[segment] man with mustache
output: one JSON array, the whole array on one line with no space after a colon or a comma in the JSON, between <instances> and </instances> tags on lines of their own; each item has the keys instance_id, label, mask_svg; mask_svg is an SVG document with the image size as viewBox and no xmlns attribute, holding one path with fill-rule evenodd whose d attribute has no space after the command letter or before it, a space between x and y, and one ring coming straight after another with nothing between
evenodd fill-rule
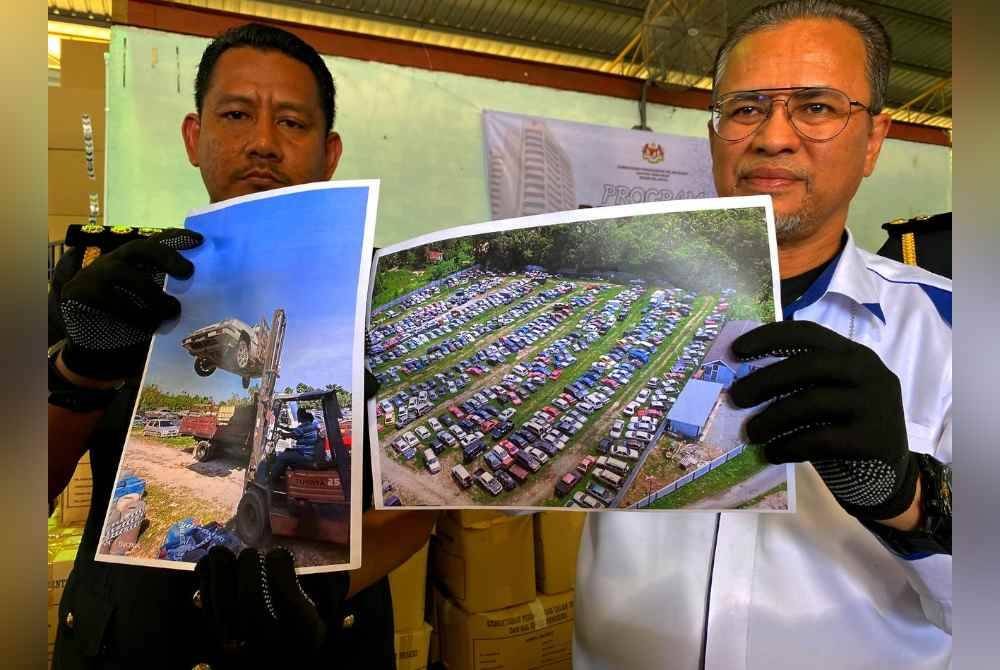
<instances>
[{"instance_id":1,"label":"man with mustache","mask_svg":"<svg viewBox=\"0 0 1000 670\"><path fill-rule=\"evenodd\" d=\"M590 514L578 558L574 668L798 669L812 667L926 670L951 665L951 280L859 250L845 227L850 203L862 179L872 173L891 121L882 108L891 60L888 35L878 22L859 11L822 0L795 0L760 7L732 30L717 54L709 130L715 182L720 196L770 194L775 207L784 322L766 325L737 338L731 349L742 360L776 354L785 359L734 382L728 394L742 408L766 403L746 424L747 442L759 444L770 463L796 462L796 514Z\"/></svg>"},{"instance_id":2,"label":"man with mustache","mask_svg":"<svg viewBox=\"0 0 1000 670\"><path fill-rule=\"evenodd\" d=\"M308 575L296 581L289 553L279 548L263 556L246 549L238 557L217 547L198 563L195 573L99 563L93 560L152 333L181 312L177 299L163 292L157 274L189 278L196 268L178 252L201 243L199 234L175 229L128 243L89 262L75 248L61 259L50 293L49 426L49 498L54 498L64 487L81 455L89 449L93 474L93 503L77 558L61 599L53 668L188 668L209 662L212 667L393 668L395 664L392 611L386 575L426 543L435 515L427 512L366 512L363 516L363 567L351 573ZM225 31L204 50L195 84L195 110L182 121L182 136L190 163L199 168L211 202L285 186L331 179L341 156L342 140L333 129L336 95L332 78L317 51L289 32L255 23ZM365 430L364 502L370 507L373 489ZM366 375L366 397L374 395L374 377Z\"/></svg>"}]
</instances>

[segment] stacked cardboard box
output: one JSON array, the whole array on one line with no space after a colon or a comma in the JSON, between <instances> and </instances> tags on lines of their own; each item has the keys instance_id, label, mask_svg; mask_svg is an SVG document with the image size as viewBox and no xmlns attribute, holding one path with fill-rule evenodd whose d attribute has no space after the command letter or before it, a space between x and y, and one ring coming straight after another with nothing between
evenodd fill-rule
<instances>
[{"instance_id":1,"label":"stacked cardboard box","mask_svg":"<svg viewBox=\"0 0 1000 670\"><path fill-rule=\"evenodd\" d=\"M435 585L431 615L435 630L431 656L449 670L486 670L494 668L544 667L548 670L568 670L571 666L576 545L579 540L582 518L575 514L554 513L537 527L536 515L511 516L498 511L448 511L438 522L431 549L431 577ZM570 585L554 595L536 592L536 576L547 591Z\"/></svg>"},{"instance_id":2,"label":"stacked cardboard box","mask_svg":"<svg viewBox=\"0 0 1000 670\"><path fill-rule=\"evenodd\" d=\"M56 519L58 513L49 519L48 530L48 592L47 596L48 630L48 655L50 667L58 623L59 604L66 582L71 571L82 536L82 526L62 526Z\"/></svg>"},{"instance_id":3,"label":"stacked cardboard box","mask_svg":"<svg viewBox=\"0 0 1000 670\"><path fill-rule=\"evenodd\" d=\"M553 595L540 595L529 602L498 610L476 613L470 613L439 592L435 590L435 610L443 666L449 670L485 670L499 668L544 668L548 670L570 670L572 666L572 648L574 591Z\"/></svg>"},{"instance_id":4,"label":"stacked cardboard box","mask_svg":"<svg viewBox=\"0 0 1000 670\"><path fill-rule=\"evenodd\" d=\"M431 626L425 622L425 613L427 570L429 543L389 574L390 589L392 597L395 634L396 661L398 670L425 670L427 666L431 632Z\"/></svg>"},{"instance_id":5,"label":"stacked cardboard box","mask_svg":"<svg viewBox=\"0 0 1000 670\"><path fill-rule=\"evenodd\" d=\"M538 592L546 594L557 594L575 589L577 555L583 527L587 516L583 513L553 511L534 514L534 548L536 581Z\"/></svg>"},{"instance_id":6,"label":"stacked cardboard box","mask_svg":"<svg viewBox=\"0 0 1000 670\"><path fill-rule=\"evenodd\" d=\"M395 635L396 663L397 670L426 670L428 666L428 655L432 626L423 621L418 629L407 631L397 631Z\"/></svg>"},{"instance_id":7,"label":"stacked cardboard box","mask_svg":"<svg viewBox=\"0 0 1000 670\"><path fill-rule=\"evenodd\" d=\"M432 541L431 562L434 579L453 601L468 612L482 612L496 610L531 601L535 596L535 574L532 516L509 516L496 512L462 511L450 511L440 517Z\"/></svg>"},{"instance_id":8,"label":"stacked cardboard box","mask_svg":"<svg viewBox=\"0 0 1000 670\"><path fill-rule=\"evenodd\" d=\"M62 526L70 526L74 524L80 524L85 522L90 511L92 488L92 476L88 451L81 459L59 500L59 521Z\"/></svg>"}]
</instances>

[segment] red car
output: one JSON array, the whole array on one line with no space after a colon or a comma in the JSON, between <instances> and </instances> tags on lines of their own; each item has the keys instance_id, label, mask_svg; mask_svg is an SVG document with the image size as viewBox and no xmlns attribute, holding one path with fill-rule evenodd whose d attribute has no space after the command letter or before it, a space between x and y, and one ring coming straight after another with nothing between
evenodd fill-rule
<instances>
[{"instance_id":1,"label":"red car","mask_svg":"<svg viewBox=\"0 0 1000 670\"><path fill-rule=\"evenodd\" d=\"M480 430L484 433L488 433L499 424L495 419L488 419L480 424Z\"/></svg>"},{"instance_id":2,"label":"red car","mask_svg":"<svg viewBox=\"0 0 1000 670\"><path fill-rule=\"evenodd\" d=\"M509 439L503 437L498 443L498 445L505 449L511 457L515 456L519 450L517 446L512 443Z\"/></svg>"},{"instance_id":3,"label":"red car","mask_svg":"<svg viewBox=\"0 0 1000 670\"><path fill-rule=\"evenodd\" d=\"M589 455L580 461L580 462L576 467L576 471L582 475L587 473L593 466L596 460L593 456Z\"/></svg>"},{"instance_id":4,"label":"red car","mask_svg":"<svg viewBox=\"0 0 1000 670\"><path fill-rule=\"evenodd\" d=\"M512 391L510 391L507 395L511 402L516 406L522 405L522 401L519 395Z\"/></svg>"},{"instance_id":5,"label":"red car","mask_svg":"<svg viewBox=\"0 0 1000 670\"><path fill-rule=\"evenodd\" d=\"M561 376L562 372L562 370L557 368L551 371L548 376L550 380L556 380Z\"/></svg>"},{"instance_id":6,"label":"red car","mask_svg":"<svg viewBox=\"0 0 1000 670\"><path fill-rule=\"evenodd\" d=\"M526 469L517 464L512 464L508 470L509 474L515 478L519 483L523 483L525 481L529 478L530 474Z\"/></svg>"},{"instance_id":7,"label":"red car","mask_svg":"<svg viewBox=\"0 0 1000 670\"><path fill-rule=\"evenodd\" d=\"M578 483L582 476L580 472L570 471L565 474L555 485L555 491L557 496L566 496L574 486Z\"/></svg>"},{"instance_id":8,"label":"red car","mask_svg":"<svg viewBox=\"0 0 1000 670\"><path fill-rule=\"evenodd\" d=\"M465 417L465 413L457 406L453 405L448 408L448 411L455 416L456 419L460 420Z\"/></svg>"},{"instance_id":9,"label":"red car","mask_svg":"<svg viewBox=\"0 0 1000 670\"><path fill-rule=\"evenodd\" d=\"M544 412L548 414L551 417L556 417L560 414L559 410L551 406L547 405L542 408Z\"/></svg>"}]
</instances>

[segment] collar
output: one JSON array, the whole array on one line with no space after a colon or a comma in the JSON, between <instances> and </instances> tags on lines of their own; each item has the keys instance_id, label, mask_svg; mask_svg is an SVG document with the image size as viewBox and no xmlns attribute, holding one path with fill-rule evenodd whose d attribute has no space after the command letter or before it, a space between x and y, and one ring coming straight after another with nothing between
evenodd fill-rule
<instances>
[{"instance_id":1,"label":"collar","mask_svg":"<svg viewBox=\"0 0 1000 670\"><path fill-rule=\"evenodd\" d=\"M853 240L852 234L847 229L847 238L845 246L823 272L805 292L782 311L785 319L793 319L795 313L817 302L830 293L843 296L863 307L884 326L886 322L884 313L878 300L879 292L874 276L868 269L864 259Z\"/></svg>"}]
</instances>

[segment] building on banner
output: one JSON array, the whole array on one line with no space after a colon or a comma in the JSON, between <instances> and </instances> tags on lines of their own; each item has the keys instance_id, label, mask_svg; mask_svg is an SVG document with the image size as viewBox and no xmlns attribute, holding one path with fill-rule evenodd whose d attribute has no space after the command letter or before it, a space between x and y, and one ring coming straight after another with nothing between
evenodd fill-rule
<instances>
[{"instance_id":1,"label":"building on banner","mask_svg":"<svg viewBox=\"0 0 1000 670\"><path fill-rule=\"evenodd\" d=\"M483 118L489 195L492 215L495 219L509 218L582 208L681 199L712 197L715 193L707 139L654 133L498 112L484 111Z\"/></svg>"}]
</instances>

